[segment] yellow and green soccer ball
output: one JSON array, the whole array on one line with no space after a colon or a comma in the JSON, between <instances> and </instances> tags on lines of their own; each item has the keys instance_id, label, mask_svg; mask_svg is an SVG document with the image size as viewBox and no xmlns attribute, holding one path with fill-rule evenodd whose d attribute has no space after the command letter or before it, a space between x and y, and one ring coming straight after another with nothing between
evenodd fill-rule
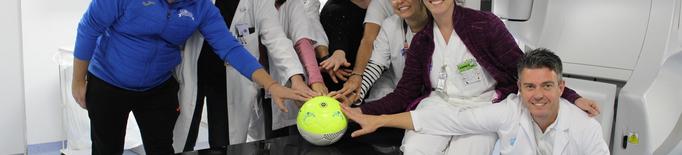
<instances>
[{"instance_id":1,"label":"yellow and green soccer ball","mask_svg":"<svg viewBox=\"0 0 682 155\"><path fill-rule=\"evenodd\" d=\"M346 118L342 112L340 104L337 100L327 96L319 96L313 98L306 102L304 104L300 109L297 118L297 126L302 137L311 143L320 146L329 145L339 140L343 135L347 126L347 122Z\"/></svg>"}]
</instances>

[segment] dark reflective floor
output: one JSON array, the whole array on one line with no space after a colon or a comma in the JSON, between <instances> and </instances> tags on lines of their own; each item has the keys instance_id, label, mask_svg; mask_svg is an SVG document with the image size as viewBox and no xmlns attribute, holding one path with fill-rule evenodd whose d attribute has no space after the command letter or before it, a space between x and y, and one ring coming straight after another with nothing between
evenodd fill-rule
<instances>
[{"instance_id":1,"label":"dark reflective floor","mask_svg":"<svg viewBox=\"0 0 682 155\"><path fill-rule=\"evenodd\" d=\"M398 146L382 146L374 145L358 142L356 139L343 137L340 141L328 146L316 146L306 141L299 135L293 135L266 140L240 144L231 145L225 150L216 151L214 150L201 150L182 153L179 155L213 155L226 154L249 155L398 155L402 154L399 150Z\"/></svg>"}]
</instances>

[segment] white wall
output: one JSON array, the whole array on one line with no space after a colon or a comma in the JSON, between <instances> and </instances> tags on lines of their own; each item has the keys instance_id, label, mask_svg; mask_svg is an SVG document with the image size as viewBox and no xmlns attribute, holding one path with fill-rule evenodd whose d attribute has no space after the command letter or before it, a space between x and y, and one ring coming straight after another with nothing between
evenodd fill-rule
<instances>
[{"instance_id":1,"label":"white wall","mask_svg":"<svg viewBox=\"0 0 682 155\"><path fill-rule=\"evenodd\" d=\"M27 144L33 144L60 141L65 139L64 132L62 129L62 111L61 96L59 90L59 75L58 66L52 62L52 57L59 47L73 48L75 42L76 28L78 22L90 1L91 0L66 0L54 1L32 0L21 0L21 7L22 20L24 77L27 133Z\"/></svg>"},{"instance_id":2,"label":"white wall","mask_svg":"<svg viewBox=\"0 0 682 155\"><path fill-rule=\"evenodd\" d=\"M0 124L2 124L0 131L0 154L17 154L24 153L26 146L25 131L26 127L24 110L25 112L23 86L21 38L20 5L20 0L3 1L3 5L0 5L0 21L4 22L0 27L0 49L0 64L0 86L3 86L0 90L0 103L2 106L2 112L0 112Z\"/></svg>"}]
</instances>

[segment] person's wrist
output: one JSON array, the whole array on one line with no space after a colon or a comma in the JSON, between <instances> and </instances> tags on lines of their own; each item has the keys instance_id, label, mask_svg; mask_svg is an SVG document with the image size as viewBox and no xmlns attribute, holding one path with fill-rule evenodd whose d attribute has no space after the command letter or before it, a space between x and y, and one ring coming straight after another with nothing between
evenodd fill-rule
<instances>
[{"instance_id":1,"label":"person's wrist","mask_svg":"<svg viewBox=\"0 0 682 155\"><path fill-rule=\"evenodd\" d=\"M332 56L332 54L328 54L324 56L323 56L319 58L318 57L318 62L320 62L324 61L328 59Z\"/></svg>"},{"instance_id":2,"label":"person's wrist","mask_svg":"<svg viewBox=\"0 0 682 155\"><path fill-rule=\"evenodd\" d=\"M271 91L272 87L276 85L278 83L276 81L272 81L272 82L264 86L264 89L269 92Z\"/></svg>"},{"instance_id":3,"label":"person's wrist","mask_svg":"<svg viewBox=\"0 0 682 155\"><path fill-rule=\"evenodd\" d=\"M349 77L352 78L355 76L361 78L362 77L362 73L355 72L351 72Z\"/></svg>"},{"instance_id":4,"label":"person's wrist","mask_svg":"<svg viewBox=\"0 0 682 155\"><path fill-rule=\"evenodd\" d=\"M345 57L345 51L341 50L336 50L330 55L336 55Z\"/></svg>"},{"instance_id":5,"label":"person's wrist","mask_svg":"<svg viewBox=\"0 0 682 155\"><path fill-rule=\"evenodd\" d=\"M82 79L75 79L71 82L74 84L85 84L87 81L88 80Z\"/></svg>"},{"instance_id":6,"label":"person's wrist","mask_svg":"<svg viewBox=\"0 0 682 155\"><path fill-rule=\"evenodd\" d=\"M295 75L290 78L292 82L304 82L304 80L301 74L297 74Z\"/></svg>"},{"instance_id":7,"label":"person's wrist","mask_svg":"<svg viewBox=\"0 0 682 155\"><path fill-rule=\"evenodd\" d=\"M319 81L315 82L311 82L310 85L311 86L316 85L325 84L323 82Z\"/></svg>"},{"instance_id":8,"label":"person's wrist","mask_svg":"<svg viewBox=\"0 0 682 155\"><path fill-rule=\"evenodd\" d=\"M350 111L353 111L357 113L361 113L362 115L362 111L360 107L354 107L350 109L352 110Z\"/></svg>"},{"instance_id":9,"label":"person's wrist","mask_svg":"<svg viewBox=\"0 0 682 155\"><path fill-rule=\"evenodd\" d=\"M374 117L378 120L377 123L378 127L385 127L388 122L390 122L393 118L389 115L381 115L379 116L372 116Z\"/></svg>"}]
</instances>

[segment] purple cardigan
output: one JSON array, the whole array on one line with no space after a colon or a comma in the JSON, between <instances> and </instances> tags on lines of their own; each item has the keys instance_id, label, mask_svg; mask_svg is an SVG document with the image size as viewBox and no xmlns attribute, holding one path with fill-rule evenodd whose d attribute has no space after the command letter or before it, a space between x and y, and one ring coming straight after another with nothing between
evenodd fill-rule
<instances>
[{"instance_id":1,"label":"purple cardigan","mask_svg":"<svg viewBox=\"0 0 682 155\"><path fill-rule=\"evenodd\" d=\"M454 30L480 65L495 79L497 83L495 87L498 97L493 100L493 104L503 100L511 93L518 93L518 88L516 84L517 78L517 69L516 64L523 54L514 39L500 19L492 13L474 10L458 6L456 6L453 15L453 20ZM432 57L434 49L433 28L433 22L429 22L423 29L414 36L411 45L407 53L403 75L394 91L379 100L367 103L360 106L364 114L390 114L413 110L419 104L421 100L429 95L432 89L429 75ZM566 88L563 92L562 97L572 102L581 97L573 90Z\"/></svg>"}]
</instances>

